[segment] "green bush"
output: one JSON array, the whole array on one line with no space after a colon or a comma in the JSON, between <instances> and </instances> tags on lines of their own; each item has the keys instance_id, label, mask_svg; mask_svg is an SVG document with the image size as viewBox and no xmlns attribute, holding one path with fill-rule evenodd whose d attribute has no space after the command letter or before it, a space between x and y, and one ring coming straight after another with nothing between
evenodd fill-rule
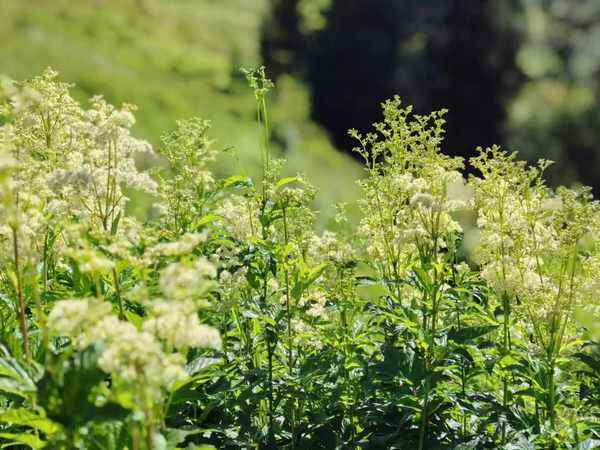
<instances>
[{"instance_id":1,"label":"green bush","mask_svg":"<svg viewBox=\"0 0 600 450\"><path fill-rule=\"evenodd\" d=\"M303 175L283 176L284 162L274 156L267 98L272 85L262 68L246 72L257 106L261 168L258 179L242 175L215 177L210 168L221 155L210 137L210 123L200 119L184 120L163 137L156 153L148 143L131 136L134 106L114 107L100 97L91 98L89 109L82 108L50 69L30 81L2 84L0 144L0 440L3 446L57 449L115 449L236 448L344 449L595 448L600 442L600 349L593 317L597 317L600 286L600 208L587 189L548 188L542 179L547 160L531 168L498 148L482 149L468 164L477 174L464 179L465 161L441 154L445 110L417 117L396 98L383 103L383 121L365 136L351 130L366 171L360 182L362 219L355 227L340 204L331 206L332 229L316 232L315 190ZM165 162L149 173L135 165L140 153ZM147 199L149 215L141 219L130 213L135 199Z\"/></svg>"}]
</instances>

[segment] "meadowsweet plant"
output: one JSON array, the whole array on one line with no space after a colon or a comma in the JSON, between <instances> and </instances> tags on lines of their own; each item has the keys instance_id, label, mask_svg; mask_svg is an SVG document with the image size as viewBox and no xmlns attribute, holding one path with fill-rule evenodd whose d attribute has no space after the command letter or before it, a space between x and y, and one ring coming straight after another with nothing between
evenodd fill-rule
<instances>
[{"instance_id":1,"label":"meadowsweet plant","mask_svg":"<svg viewBox=\"0 0 600 450\"><path fill-rule=\"evenodd\" d=\"M244 71L255 99L263 169L256 180L244 174L220 178L211 172L211 163L220 156L205 119L181 119L155 149L132 135L135 106L114 107L97 95L82 106L52 69L26 82L0 81L0 444L20 448L146 450L210 448L299 449L446 449L497 448L585 449L600 446L600 362L597 320L600 309L600 208L588 188L547 187L543 175L549 160L531 166L498 147L483 149L469 161L443 154L445 110L417 116L396 97L382 104L383 120L367 132L350 131L366 171L360 180L362 217L356 225L346 218L344 205L331 205L335 218L328 229L319 229L313 202L318 193L307 178L288 167L271 140L269 101L277 92L263 67ZM128 205L142 197L146 205Z\"/></svg>"},{"instance_id":2,"label":"meadowsweet plant","mask_svg":"<svg viewBox=\"0 0 600 450\"><path fill-rule=\"evenodd\" d=\"M560 188L554 191L544 186L541 176L548 163L543 161L536 167L528 168L522 163L515 163L515 154L508 155L495 148L484 151L472 163L484 174L482 179L475 180L478 196L482 202L478 222L482 234L477 256L483 264L482 277L486 279L495 292L503 318L503 359L514 360L512 338L529 341L526 355L542 359L535 366L529 382L534 393L536 409L535 428L545 428L555 441L565 440L564 436L556 436L556 413L561 397L557 390L559 366L569 361L563 359L577 336L577 330L573 326L572 317L575 307L597 303L596 294L589 295L589 286L595 283L593 268L598 262L590 235L594 233L598 205L592 200L588 190ZM503 370L503 406L509 401L509 372ZM511 315L525 322L524 327L512 332ZM491 190L495 193L495 201L490 202ZM507 430L503 424L503 440ZM557 445L558 441L544 444Z\"/></svg>"},{"instance_id":3,"label":"meadowsweet plant","mask_svg":"<svg viewBox=\"0 0 600 450\"><path fill-rule=\"evenodd\" d=\"M516 154L509 155L495 147L487 150L479 149L480 155L470 162L481 172L481 178L473 178L472 183L475 188L478 207L477 228L479 241L475 250L474 257L482 267L481 275L493 290L495 295L492 299L498 306L497 313L502 317L502 344L501 357L510 359L510 354L512 347L512 326L513 310L519 299L517 289L525 282L537 282L528 270L528 266L539 261L527 246L527 235L530 231L540 233L542 241L548 243L549 236L544 236L546 229L536 222L536 214L534 210L526 210L533 205L540 202L545 190L540 178L547 163L541 162L539 168L527 168L524 162L516 162ZM504 408L508 407L511 371L499 374L503 380L502 403ZM506 440L506 419L502 424L502 441Z\"/></svg>"},{"instance_id":4,"label":"meadowsweet plant","mask_svg":"<svg viewBox=\"0 0 600 450\"><path fill-rule=\"evenodd\" d=\"M203 217L206 212L207 203L215 190L214 186L215 180L206 166L215 159L215 151L211 146L211 141L207 135L210 126L209 122L196 119L178 122L176 130L163 136L162 148L158 151L167 159L170 174L165 175L158 173L160 202L156 203L159 210L163 214L162 219L165 228L172 231L175 235L189 230L194 227L194 222Z\"/></svg>"},{"instance_id":5,"label":"meadowsweet plant","mask_svg":"<svg viewBox=\"0 0 600 450\"><path fill-rule=\"evenodd\" d=\"M366 214L359 228L367 243L367 252L379 273L379 278L389 290L389 311L398 316L388 322L387 327L394 328L398 320L407 320L419 330L419 345L417 349L424 376L415 387L419 392L420 411L414 421L419 423L418 449L426 448L428 423L437 402L436 389L442 387L436 374L448 355L436 350L443 327L442 318L449 306L448 295L461 227L453 213L470 208L470 190L460 172L462 161L442 154L439 149L443 138L444 111L410 119L411 108L402 108L400 100L396 98L383 104L384 121L375 125L375 132L364 136L350 131L360 144L356 149L365 160L369 177L361 183L365 194L362 204ZM393 342L398 336L386 336L386 340Z\"/></svg>"}]
</instances>

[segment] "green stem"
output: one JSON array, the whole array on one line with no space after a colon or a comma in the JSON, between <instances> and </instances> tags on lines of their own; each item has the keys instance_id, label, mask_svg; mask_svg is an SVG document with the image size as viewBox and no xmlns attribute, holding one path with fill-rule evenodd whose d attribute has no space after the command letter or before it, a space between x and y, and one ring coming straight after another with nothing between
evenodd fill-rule
<instances>
[{"instance_id":1,"label":"green stem","mask_svg":"<svg viewBox=\"0 0 600 450\"><path fill-rule=\"evenodd\" d=\"M47 290L48 282L48 261L49 241L48 243L49 237L49 230L47 227L44 237L44 244L42 260L43 268L42 267L43 285L43 290L44 294Z\"/></svg>"},{"instance_id":2,"label":"green stem","mask_svg":"<svg viewBox=\"0 0 600 450\"><path fill-rule=\"evenodd\" d=\"M23 351L27 361L31 358L29 346L28 330L26 321L25 304L22 286L19 249L18 246L18 235L16 226L12 226L13 247L13 251L15 271L15 280L19 311L19 321L21 333L23 341Z\"/></svg>"},{"instance_id":3,"label":"green stem","mask_svg":"<svg viewBox=\"0 0 600 450\"><path fill-rule=\"evenodd\" d=\"M555 366L556 362L554 357L551 357L549 364L549 372L548 395L548 413L550 421L551 430L555 430L555 411L556 395L554 377Z\"/></svg>"},{"instance_id":4,"label":"green stem","mask_svg":"<svg viewBox=\"0 0 600 450\"><path fill-rule=\"evenodd\" d=\"M509 327L510 321L510 309L508 293L504 292L503 297L503 356L507 355L510 351L510 331ZM503 446L506 442L506 423L507 419L506 415L506 411L508 407L508 380L505 375L503 378L503 403L504 415L501 427L501 441Z\"/></svg>"},{"instance_id":5,"label":"green stem","mask_svg":"<svg viewBox=\"0 0 600 450\"><path fill-rule=\"evenodd\" d=\"M285 285L286 307L287 328L288 346L288 366L289 374L292 375L293 360L293 356L292 352L293 346L292 336L291 317L291 304L290 299L289 278L289 274L287 266L285 266ZM282 210L283 214L284 235L284 239L286 247L287 247L289 240L288 232L287 221L286 207L284 206Z\"/></svg>"},{"instance_id":6,"label":"green stem","mask_svg":"<svg viewBox=\"0 0 600 450\"><path fill-rule=\"evenodd\" d=\"M425 384L425 396L422 407L421 412L421 420L419 432L419 439L418 450L423 450L424 448L428 419L428 412L429 392L430 386L429 375L426 375ZM428 371L428 367L426 370Z\"/></svg>"},{"instance_id":7,"label":"green stem","mask_svg":"<svg viewBox=\"0 0 600 450\"><path fill-rule=\"evenodd\" d=\"M288 373L291 378L293 371L293 341L291 321L291 307L289 281L289 274L287 264L284 269L285 271L285 287L286 305L288 349ZM291 431L291 448L296 449L296 441L295 437L296 433L295 412L295 398L291 390L292 395L290 399L289 408ZM282 209L283 214L284 236L286 248L289 241L287 222L287 210L285 206Z\"/></svg>"},{"instance_id":8,"label":"green stem","mask_svg":"<svg viewBox=\"0 0 600 450\"><path fill-rule=\"evenodd\" d=\"M119 319L124 321L125 317L123 303L120 286L118 273L115 267L114 269L113 267L112 272L113 279L119 310Z\"/></svg>"},{"instance_id":9,"label":"green stem","mask_svg":"<svg viewBox=\"0 0 600 450\"><path fill-rule=\"evenodd\" d=\"M463 400L466 400L466 378L465 361L463 357L461 357L461 389ZM457 299L456 303L457 325L458 332L461 333L462 327L460 311L459 303ZM465 438L467 430L467 415L463 409L462 414L462 437Z\"/></svg>"},{"instance_id":10,"label":"green stem","mask_svg":"<svg viewBox=\"0 0 600 450\"><path fill-rule=\"evenodd\" d=\"M269 415L269 423L268 440L269 446L272 446L274 442L274 412L273 407L274 403L273 388L273 348L270 337L267 343L268 347L268 393Z\"/></svg>"},{"instance_id":11,"label":"green stem","mask_svg":"<svg viewBox=\"0 0 600 450\"><path fill-rule=\"evenodd\" d=\"M274 424L274 412L273 407L274 403L273 390L273 355L274 351L272 339L273 335L270 323L265 330L265 340L267 348L267 376L266 385L268 409L268 444L271 448L274 438L273 422ZM268 272L265 272L263 276L262 306L263 314L267 314L267 305L268 291L267 286L268 276ZM263 236L264 234L264 226L263 228Z\"/></svg>"}]
</instances>

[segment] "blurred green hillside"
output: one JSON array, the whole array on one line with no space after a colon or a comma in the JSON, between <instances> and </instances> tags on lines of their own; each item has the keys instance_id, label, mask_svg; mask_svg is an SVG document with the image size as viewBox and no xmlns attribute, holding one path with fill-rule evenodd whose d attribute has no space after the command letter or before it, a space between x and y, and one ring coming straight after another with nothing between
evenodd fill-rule
<instances>
[{"instance_id":1,"label":"blurred green hillside","mask_svg":"<svg viewBox=\"0 0 600 450\"><path fill-rule=\"evenodd\" d=\"M91 95L102 94L113 103L129 102L138 105L136 133L158 146L161 134L174 126L176 120L196 116L212 120L216 148L233 147L237 156L224 155L214 169L222 175L242 171L257 174L260 161L259 132L256 127L254 97L238 68L259 65L259 31L268 0L3 0L0 18L0 72L17 80L39 75L47 65L60 72L62 79L76 84L74 95L84 103ZM274 145L287 159L289 173L304 172L320 191L316 206L325 212L325 205L354 199L357 191L355 181L360 175L360 167L350 158L336 151L320 128L310 121L308 93L302 83L289 77L280 79L271 102Z\"/></svg>"}]
</instances>

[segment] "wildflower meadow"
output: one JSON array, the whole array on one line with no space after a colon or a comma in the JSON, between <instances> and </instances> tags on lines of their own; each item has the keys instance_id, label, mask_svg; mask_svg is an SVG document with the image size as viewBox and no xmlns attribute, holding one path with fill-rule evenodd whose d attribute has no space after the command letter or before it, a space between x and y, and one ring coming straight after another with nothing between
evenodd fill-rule
<instances>
[{"instance_id":1,"label":"wildflower meadow","mask_svg":"<svg viewBox=\"0 0 600 450\"><path fill-rule=\"evenodd\" d=\"M397 97L382 103L382 120L366 133L350 130L365 171L360 179L359 222L347 216L345 203L330 205L329 211L314 210L315 189L304 175L284 176L291 168L271 151L269 96L274 87L262 68L245 71L255 103L263 170L255 179L244 173L220 179L210 169L228 144L213 141L209 122L199 118L180 120L156 148L131 134L136 108L128 103L116 108L97 95L84 106L72 98L69 86L51 68L32 80L0 83L0 448L130 450L205 449L591 449L600 447L600 206L587 187L550 187L543 179L550 160L529 165L499 147L483 148L469 161L442 153L446 110L418 116ZM325 227L320 213L332 218Z\"/></svg>"}]
</instances>

